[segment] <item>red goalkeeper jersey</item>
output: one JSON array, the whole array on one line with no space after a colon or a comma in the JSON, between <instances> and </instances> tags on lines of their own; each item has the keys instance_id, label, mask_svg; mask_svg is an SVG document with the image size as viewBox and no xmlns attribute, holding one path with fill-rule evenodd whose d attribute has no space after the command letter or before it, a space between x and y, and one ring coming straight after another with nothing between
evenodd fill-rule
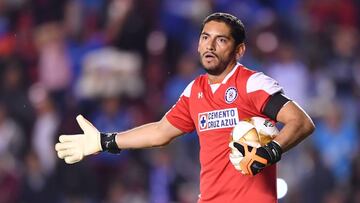
<instances>
[{"instance_id":1,"label":"red goalkeeper jersey","mask_svg":"<svg viewBox=\"0 0 360 203\"><path fill-rule=\"evenodd\" d=\"M255 116L266 117L262 112L263 107L266 103L270 95L283 90L276 81L260 72L256 72L246 68L239 63L224 79L222 83L210 85L206 74L198 77L188 85L176 104L169 111L165 116L172 125L184 132L190 132L196 130L199 137L200 145L200 163L201 167L200 178L200 188L199 203L237 203L241 202L248 203L272 203L277 202L276 187L276 166L274 165L266 168L254 177L245 176L235 170L229 159L230 150L228 146L230 138L230 132L239 120Z\"/></svg>"}]
</instances>

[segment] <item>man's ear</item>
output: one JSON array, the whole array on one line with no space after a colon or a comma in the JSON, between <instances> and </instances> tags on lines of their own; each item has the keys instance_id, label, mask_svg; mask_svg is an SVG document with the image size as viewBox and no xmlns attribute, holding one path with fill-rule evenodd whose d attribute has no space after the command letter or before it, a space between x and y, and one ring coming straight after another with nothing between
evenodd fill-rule
<instances>
[{"instance_id":1,"label":"man's ear","mask_svg":"<svg viewBox=\"0 0 360 203\"><path fill-rule=\"evenodd\" d=\"M241 59L240 58L244 55L246 48L245 43L240 43L242 44L237 45L236 50L236 59L237 61Z\"/></svg>"}]
</instances>

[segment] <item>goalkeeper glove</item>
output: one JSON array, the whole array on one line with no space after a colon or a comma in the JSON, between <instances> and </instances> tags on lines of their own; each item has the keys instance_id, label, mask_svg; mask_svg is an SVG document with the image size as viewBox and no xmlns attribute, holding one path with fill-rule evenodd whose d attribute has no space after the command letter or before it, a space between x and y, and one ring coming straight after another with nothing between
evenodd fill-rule
<instances>
[{"instance_id":1,"label":"goalkeeper glove","mask_svg":"<svg viewBox=\"0 0 360 203\"><path fill-rule=\"evenodd\" d=\"M267 166L274 164L281 159L282 150L278 143L272 141L264 146L258 148L252 147L242 142L234 142L233 145L243 156L243 157L240 161L238 169L239 168L243 174L248 175L254 176L261 171ZM233 154L232 163L236 157L235 158Z\"/></svg>"},{"instance_id":2,"label":"goalkeeper glove","mask_svg":"<svg viewBox=\"0 0 360 203\"><path fill-rule=\"evenodd\" d=\"M119 153L121 150L117 146L115 139L116 133L101 133L87 120L80 114L76 119L84 134L68 135L61 135L59 138L59 143L55 144L55 149L59 158L64 159L66 163L71 164L81 161L84 157L102 151L107 151L111 153Z\"/></svg>"}]
</instances>

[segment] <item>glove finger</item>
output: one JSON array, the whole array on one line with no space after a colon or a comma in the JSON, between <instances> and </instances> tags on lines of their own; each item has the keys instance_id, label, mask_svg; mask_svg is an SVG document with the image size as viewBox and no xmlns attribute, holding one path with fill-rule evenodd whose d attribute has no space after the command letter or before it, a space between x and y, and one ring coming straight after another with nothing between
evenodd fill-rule
<instances>
[{"instance_id":1,"label":"glove finger","mask_svg":"<svg viewBox=\"0 0 360 203\"><path fill-rule=\"evenodd\" d=\"M229 144L229 147L232 149L236 149L234 146L234 142L232 140Z\"/></svg>"},{"instance_id":2,"label":"glove finger","mask_svg":"<svg viewBox=\"0 0 360 203\"><path fill-rule=\"evenodd\" d=\"M240 161L241 161L243 157L238 156L230 154L229 157L230 160L232 164L236 170L243 173L240 166Z\"/></svg>"},{"instance_id":3,"label":"glove finger","mask_svg":"<svg viewBox=\"0 0 360 203\"><path fill-rule=\"evenodd\" d=\"M66 148L58 151L57 153L59 158L63 159L65 157L70 156L74 156L72 155L76 154L76 150L74 148L68 147L70 148Z\"/></svg>"},{"instance_id":4,"label":"glove finger","mask_svg":"<svg viewBox=\"0 0 360 203\"><path fill-rule=\"evenodd\" d=\"M71 142L77 139L78 139L78 135L62 135L59 137L59 141L62 143L67 142Z\"/></svg>"},{"instance_id":5,"label":"glove finger","mask_svg":"<svg viewBox=\"0 0 360 203\"><path fill-rule=\"evenodd\" d=\"M233 165L237 164L241 164L240 163L243 158L242 156L234 156L230 154L229 157L230 160Z\"/></svg>"},{"instance_id":6,"label":"glove finger","mask_svg":"<svg viewBox=\"0 0 360 203\"><path fill-rule=\"evenodd\" d=\"M73 164L78 162L82 159L81 158L75 155L70 156L65 157L65 159L64 159L67 164Z\"/></svg>"},{"instance_id":7,"label":"glove finger","mask_svg":"<svg viewBox=\"0 0 360 203\"><path fill-rule=\"evenodd\" d=\"M57 152L57 156L61 159L63 159L68 156L70 156L70 154L69 150L62 150Z\"/></svg>"},{"instance_id":8,"label":"glove finger","mask_svg":"<svg viewBox=\"0 0 360 203\"><path fill-rule=\"evenodd\" d=\"M241 144L243 143L233 142L233 146L243 155L245 154L244 146Z\"/></svg>"},{"instance_id":9,"label":"glove finger","mask_svg":"<svg viewBox=\"0 0 360 203\"><path fill-rule=\"evenodd\" d=\"M81 129L85 132L86 132L92 129L97 129L90 123L92 122L90 122L81 115L78 115L76 118L77 121Z\"/></svg>"},{"instance_id":10,"label":"glove finger","mask_svg":"<svg viewBox=\"0 0 360 203\"><path fill-rule=\"evenodd\" d=\"M234 142L233 141L229 143L229 147L231 148L231 154L236 155L243 156L243 154L241 154L241 153L238 149L234 147Z\"/></svg>"},{"instance_id":11,"label":"glove finger","mask_svg":"<svg viewBox=\"0 0 360 203\"><path fill-rule=\"evenodd\" d=\"M229 155L229 159L230 158L234 160L238 160L239 159L240 160L244 158L241 154L234 154L230 153Z\"/></svg>"},{"instance_id":12,"label":"glove finger","mask_svg":"<svg viewBox=\"0 0 360 203\"><path fill-rule=\"evenodd\" d=\"M59 142L61 143L56 143L55 146L55 150L58 151L65 150L72 147L72 145L70 145L70 142L61 142L63 143Z\"/></svg>"},{"instance_id":13,"label":"glove finger","mask_svg":"<svg viewBox=\"0 0 360 203\"><path fill-rule=\"evenodd\" d=\"M241 168L240 164L235 164L234 166L236 170L242 173L243 175L244 173Z\"/></svg>"},{"instance_id":14,"label":"glove finger","mask_svg":"<svg viewBox=\"0 0 360 203\"><path fill-rule=\"evenodd\" d=\"M234 168L238 171L243 173L242 169L241 168L240 164L233 164Z\"/></svg>"}]
</instances>

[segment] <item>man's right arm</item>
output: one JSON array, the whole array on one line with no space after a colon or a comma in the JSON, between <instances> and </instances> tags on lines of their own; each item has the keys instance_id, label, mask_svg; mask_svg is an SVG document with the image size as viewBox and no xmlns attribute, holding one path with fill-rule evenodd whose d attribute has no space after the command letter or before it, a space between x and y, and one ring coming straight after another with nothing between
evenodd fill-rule
<instances>
[{"instance_id":1,"label":"man's right arm","mask_svg":"<svg viewBox=\"0 0 360 203\"><path fill-rule=\"evenodd\" d=\"M64 159L66 163L71 164L81 161L84 157L102 151L106 151L114 153L120 152L121 149L140 148L144 148L162 146L168 144L171 140L184 133L175 127L164 117L160 121L143 125L139 127L123 132L117 133L101 133L87 120L83 116L79 115L76 119L84 134L68 135L61 135L59 138L59 142L55 146L56 151L59 158Z\"/></svg>"},{"instance_id":2,"label":"man's right arm","mask_svg":"<svg viewBox=\"0 0 360 203\"><path fill-rule=\"evenodd\" d=\"M169 143L173 139L178 136L183 134L183 132L175 127L169 122L165 116L159 121L147 124L141 126L127 131L118 133L115 138L117 145L120 149L136 149L141 148L156 147L163 146Z\"/></svg>"}]
</instances>

